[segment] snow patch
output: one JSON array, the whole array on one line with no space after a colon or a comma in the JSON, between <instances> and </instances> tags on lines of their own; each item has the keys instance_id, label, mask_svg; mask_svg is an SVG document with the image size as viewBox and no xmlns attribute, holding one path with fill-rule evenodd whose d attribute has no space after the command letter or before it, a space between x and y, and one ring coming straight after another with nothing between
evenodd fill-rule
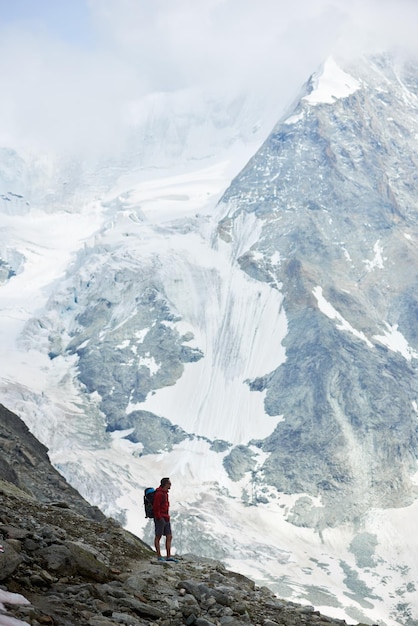
<instances>
[{"instance_id":1,"label":"snow patch","mask_svg":"<svg viewBox=\"0 0 418 626\"><path fill-rule=\"evenodd\" d=\"M375 254L374 258L371 260L364 260L363 262L366 266L367 271L370 272L377 268L378 269L383 269L384 267L383 258L382 254L383 250L378 240L375 244L373 249Z\"/></svg>"},{"instance_id":2,"label":"snow patch","mask_svg":"<svg viewBox=\"0 0 418 626\"><path fill-rule=\"evenodd\" d=\"M118 197L121 202L120 194L123 188L123 206L129 209L140 209L142 215L149 221L155 224L162 223L191 215L195 215L207 207L209 203L214 204L224 190L225 186L226 175L231 165L230 161L222 161L208 167L173 176L152 178L146 181L139 181L131 180L132 187L127 193L121 185L126 184L124 178L107 195L106 200L111 201Z\"/></svg>"},{"instance_id":3,"label":"snow patch","mask_svg":"<svg viewBox=\"0 0 418 626\"><path fill-rule=\"evenodd\" d=\"M145 337L149 331L149 328L144 328L146 329L143 329L134 333L134 335L137 341L137 343L142 343Z\"/></svg>"},{"instance_id":4,"label":"snow patch","mask_svg":"<svg viewBox=\"0 0 418 626\"><path fill-rule=\"evenodd\" d=\"M320 311L325 314L328 318L337 320L341 323L337 325L338 330L343 330L349 332L366 343L368 347L372 348L373 344L369 340L363 332L357 330L346 320L342 316L323 296L322 291L322 287L319 286L314 288L312 292L317 300Z\"/></svg>"},{"instance_id":5,"label":"snow patch","mask_svg":"<svg viewBox=\"0 0 418 626\"><path fill-rule=\"evenodd\" d=\"M6 611L5 603L12 605L30 605L30 601L20 594L16 593L9 592L6 590L0 589L0 611ZM0 626L27 626L27 622L24 622L18 619L4 614L0 614Z\"/></svg>"},{"instance_id":6,"label":"snow patch","mask_svg":"<svg viewBox=\"0 0 418 626\"><path fill-rule=\"evenodd\" d=\"M158 390L146 400L142 408L166 417L189 432L214 439L219 438L236 443L246 443L249 439L266 437L277 426L278 418L268 416L264 410L264 393L250 391L247 381L276 369L285 359L285 352L281 342L287 331L286 317L282 309L282 296L274 289L249 277L237 266L231 266L228 257L210 250L201 239L188 236L188 250L172 251L168 262L164 263L160 271L166 294L174 310L181 310L184 321L193 329L194 341L205 355L199 361L185 365L183 375L176 385ZM223 251L230 254L227 246ZM176 268L175 276L171 271Z\"/></svg>"},{"instance_id":7,"label":"snow patch","mask_svg":"<svg viewBox=\"0 0 418 626\"><path fill-rule=\"evenodd\" d=\"M333 104L337 99L346 98L360 88L359 81L341 69L333 58L329 58L324 64L321 72L314 75L313 82L313 91L302 99L312 105L322 104Z\"/></svg>"},{"instance_id":8,"label":"snow patch","mask_svg":"<svg viewBox=\"0 0 418 626\"><path fill-rule=\"evenodd\" d=\"M146 355L138 360L138 367L144 366L149 369L151 375L153 375L159 371L160 367L160 365L156 362L154 358L149 355Z\"/></svg>"},{"instance_id":9,"label":"snow patch","mask_svg":"<svg viewBox=\"0 0 418 626\"><path fill-rule=\"evenodd\" d=\"M130 346L130 340L128 339L126 340L125 340L119 344L114 347L117 349L118 349L122 350Z\"/></svg>"},{"instance_id":10,"label":"snow patch","mask_svg":"<svg viewBox=\"0 0 418 626\"><path fill-rule=\"evenodd\" d=\"M386 322L387 331L386 329L383 335L374 335L374 339L378 341L394 352L400 353L406 360L411 361L412 358L418 358L418 352L413 349L408 343L406 339L398 329L398 324L392 325L392 326Z\"/></svg>"},{"instance_id":11,"label":"snow patch","mask_svg":"<svg viewBox=\"0 0 418 626\"><path fill-rule=\"evenodd\" d=\"M303 119L303 113L298 113L300 114L296 114L292 115L286 119L285 118L284 123L291 125L291 124L295 124L302 119Z\"/></svg>"}]
</instances>

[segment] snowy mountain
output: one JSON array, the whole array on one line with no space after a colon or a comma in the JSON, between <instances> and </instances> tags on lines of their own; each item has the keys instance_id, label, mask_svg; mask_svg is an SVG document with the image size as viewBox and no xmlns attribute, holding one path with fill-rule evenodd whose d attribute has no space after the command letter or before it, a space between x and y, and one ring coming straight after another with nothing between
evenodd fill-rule
<instances>
[{"instance_id":1,"label":"snowy mountain","mask_svg":"<svg viewBox=\"0 0 418 626\"><path fill-rule=\"evenodd\" d=\"M418 67L382 54L349 62L331 59L306 84L296 102L266 136L274 105L229 97L222 104L190 93L153 97L139 107L131 134L121 142L119 153L93 162L35 156L4 146L0 163L1 222L0 251L2 372L0 377L1 403L20 415L36 436L49 447L52 462L88 501L122 521L127 528L151 543L153 530L142 514L142 491L165 475L171 476L175 549L216 557L287 598L316 605L324 613L366 623L413 624L418 622L414 521L417 508L418 342L417 317L417 198Z\"/></svg>"}]
</instances>

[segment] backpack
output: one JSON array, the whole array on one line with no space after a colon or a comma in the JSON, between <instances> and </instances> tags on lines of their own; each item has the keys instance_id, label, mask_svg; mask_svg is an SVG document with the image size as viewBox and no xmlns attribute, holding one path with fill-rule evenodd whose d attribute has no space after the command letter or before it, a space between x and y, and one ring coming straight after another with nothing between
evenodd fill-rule
<instances>
[{"instance_id":1,"label":"backpack","mask_svg":"<svg viewBox=\"0 0 418 626\"><path fill-rule=\"evenodd\" d=\"M154 518L153 506L153 502L155 493L155 489L150 487L151 488L146 488L144 491L144 501L145 517L148 518Z\"/></svg>"}]
</instances>

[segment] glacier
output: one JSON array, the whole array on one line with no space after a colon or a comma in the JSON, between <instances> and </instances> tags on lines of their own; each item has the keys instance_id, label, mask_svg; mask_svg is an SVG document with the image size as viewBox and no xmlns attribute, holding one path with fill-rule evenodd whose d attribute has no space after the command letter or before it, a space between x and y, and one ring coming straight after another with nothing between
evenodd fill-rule
<instances>
[{"instance_id":1,"label":"glacier","mask_svg":"<svg viewBox=\"0 0 418 626\"><path fill-rule=\"evenodd\" d=\"M239 98L223 105L190 94L154 95L136 111L135 128L118 154L97 164L42 158L4 148L0 170L2 200L0 248L2 370L0 380L1 402L21 416L34 434L49 448L51 461L86 498L152 544L152 528L142 511L142 490L170 474L175 548L217 558L282 595L353 623L412 624L418 619L414 522L417 504L416 301L414 294L416 258L416 122L418 73L415 67L383 55L345 64L331 57L307 83L296 102L267 134L266 127L274 112L263 110L265 123L260 124L260 105Z\"/></svg>"}]
</instances>

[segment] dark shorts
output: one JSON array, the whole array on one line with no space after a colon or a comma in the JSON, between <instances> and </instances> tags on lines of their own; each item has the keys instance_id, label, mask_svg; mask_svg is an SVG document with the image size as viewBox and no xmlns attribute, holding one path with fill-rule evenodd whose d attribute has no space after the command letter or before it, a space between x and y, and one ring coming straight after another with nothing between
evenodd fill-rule
<instances>
[{"instance_id":1,"label":"dark shorts","mask_svg":"<svg viewBox=\"0 0 418 626\"><path fill-rule=\"evenodd\" d=\"M171 526L170 522L163 519L158 520L154 519L155 529L155 535L158 536L168 536L172 535Z\"/></svg>"}]
</instances>

